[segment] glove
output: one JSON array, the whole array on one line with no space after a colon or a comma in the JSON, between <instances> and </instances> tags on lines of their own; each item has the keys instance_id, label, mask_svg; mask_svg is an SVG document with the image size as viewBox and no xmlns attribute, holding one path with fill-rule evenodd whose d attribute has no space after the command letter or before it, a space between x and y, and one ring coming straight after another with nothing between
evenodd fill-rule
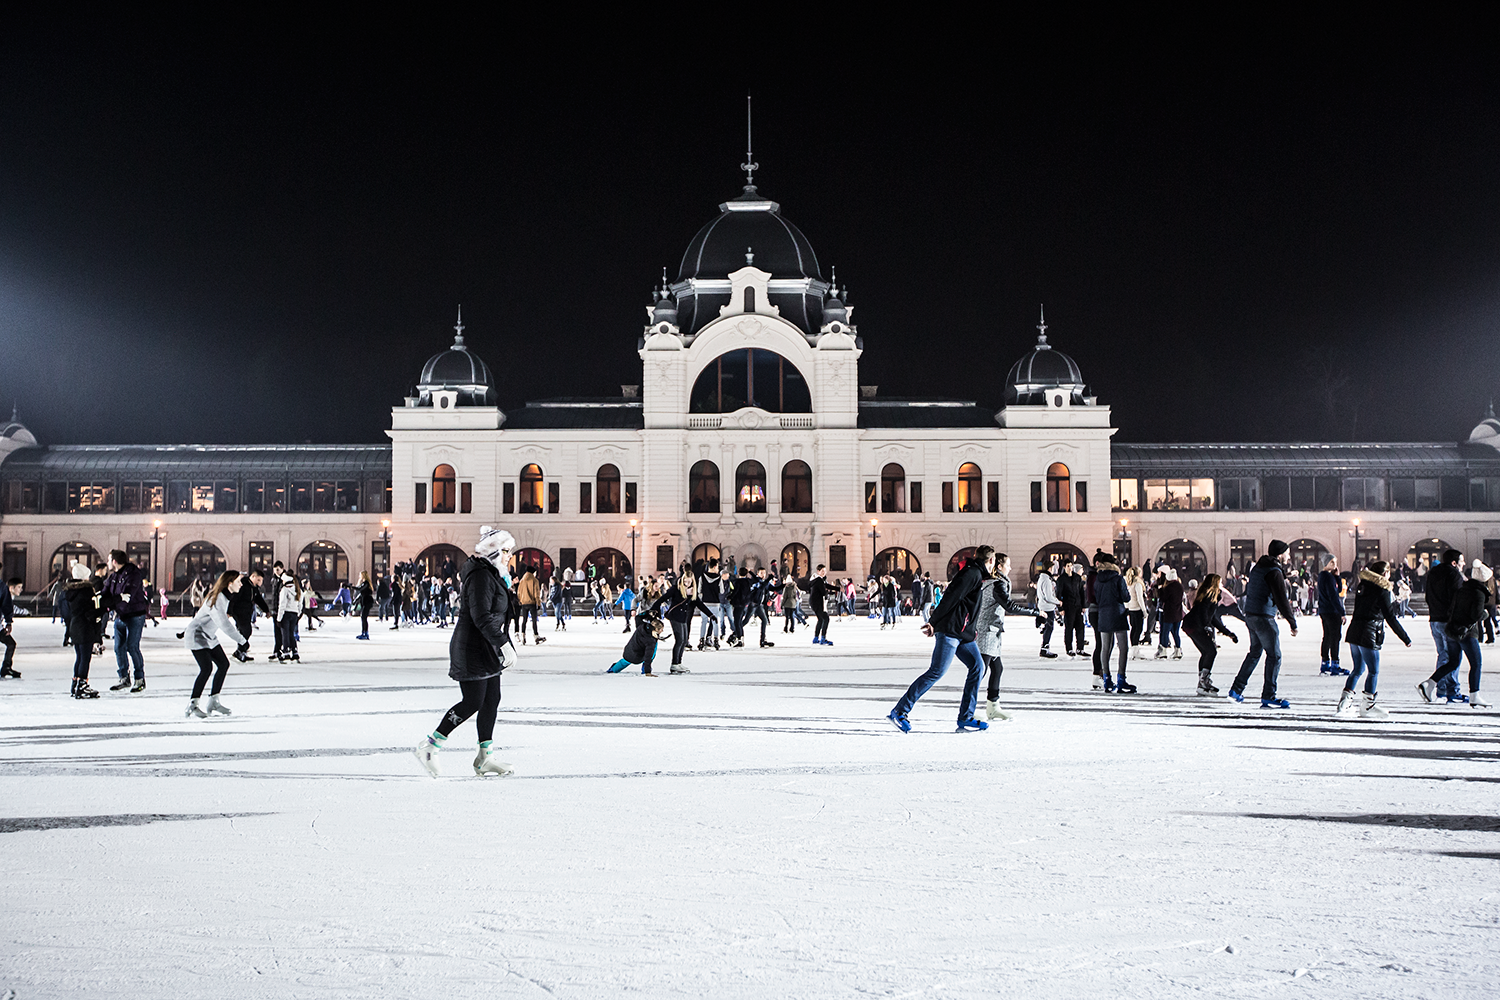
<instances>
[{"instance_id":1,"label":"glove","mask_svg":"<svg viewBox=\"0 0 1500 1000\"><path fill-rule=\"evenodd\" d=\"M502 664L502 670L513 666L517 661L517 653L512 642L507 641L499 650Z\"/></svg>"},{"instance_id":2,"label":"glove","mask_svg":"<svg viewBox=\"0 0 1500 1000\"><path fill-rule=\"evenodd\" d=\"M1231 633L1230 637L1233 643L1237 644L1239 642L1239 638L1237 634Z\"/></svg>"}]
</instances>

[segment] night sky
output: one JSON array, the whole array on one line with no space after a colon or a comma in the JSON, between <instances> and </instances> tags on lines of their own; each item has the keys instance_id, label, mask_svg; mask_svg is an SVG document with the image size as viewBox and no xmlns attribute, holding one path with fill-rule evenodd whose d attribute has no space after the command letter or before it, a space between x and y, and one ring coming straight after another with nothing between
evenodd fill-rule
<instances>
[{"instance_id":1,"label":"night sky","mask_svg":"<svg viewBox=\"0 0 1500 1000\"><path fill-rule=\"evenodd\" d=\"M499 376L502 408L545 396L614 394L640 377L635 348L663 265L675 276L686 243L743 184L745 90L755 92L757 181L848 286L865 346L861 381L888 395L943 395L1000 404L1006 370L1034 342L1037 304L1045 301L1052 343L1073 355L1126 441L1453 440L1465 437L1500 384L1500 72L1488 51L1382 58L1355 45L1182 54L1093 41L1042 51L1013 38L984 58L826 59L815 44L766 60L710 55L647 33L598 58L512 39L501 46L457 27L361 35L339 28L198 24L174 16L172 23L15 24L0 35L0 395L45 442L377 442L426 357L446 345L461 301L470 344Z\"/></svg>"}]
</instances>

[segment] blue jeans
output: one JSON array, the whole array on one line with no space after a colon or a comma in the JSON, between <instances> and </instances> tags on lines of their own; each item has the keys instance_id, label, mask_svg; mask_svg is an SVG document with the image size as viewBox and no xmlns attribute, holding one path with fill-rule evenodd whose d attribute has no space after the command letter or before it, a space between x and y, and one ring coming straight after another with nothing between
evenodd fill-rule
<instances>
[{"instance_id":1,"label":"blue jeans","mask_svg":"<svg viewBox=\"0 0 1500 1000\"><path fill-rule=\"evenodd\" d=\"M144 668L140 645L145 616L144 612L138 614L125 616L117 616L115 624L114 645L118 675L122 680L130 677L130 665L134 665L135 677L137 681L144 681Z\"/></svg>"},{"instance_id":2,"label":"blue jeans","mask_svg":"<svg viewBox=\"0 0 1500 1000\"><path fill-rule=\"evenodd\" d=\"M1165 648L1169 647L1168 638L1174 639L1172 644L1176 649L1181 649L1180 621L1174 622L1169 622L1162 620L1159 625L1160 631L1160 647Z\"/></svg>"},{"instance_id":3,"label":"blue jeans","mask_svg":"<svg viewBox=\"0 0 1500 1000\"><path fill-rule=\"evenodd\" d=\"M1451 638L1445 633L1446 623L1430 622L1430 632L1437 648L1437 661L1432 678L1438 682L1436 697L1446 699L1457 695L1456 672L1463 656L1459 641Z\"/></svg>"},{"instance_id":4,"label":"blue jeans","mask_svg":"<svg viewBox=\"0 0 1500 1000\"><path fill-rule=\"evenodd\" d=\"M973 717L976 709L978 689L984 673L985 665L974 641L961 642L957 636L939 633L935 637L935 644L929 669L914 681L895 706L897 716L907 716L915 704L945 674L955 655L969 668L957 717L960 722Z\"/></svg>"},{"instance_id":5,"label":"blue jeans","mask_svg":"<svg viewBox=\"0 0 1500 1000\"><path fill-rule=\"evenodd\" d=\"M1250 613L1245 619L1250 636L1249 650L1230 689L1239 693L1243 692L1263 653L1266 659L1262 696L1262 700L1276 699L1277 683L1281 661L1281 653L1279 641L1279 628L1274 617Z\"/></svg>"},{"instance_id":6,"label":"blue jeans","mask_svg":"<svg viewBox=\"0 0 1500 1000\"><path fill-rule=\"evenodd\" d=\"M1439 679L1436 672L1432 678L1439 680L1439 696L1443 696L1444 687L1450 688L1454 696L1458 693L1457 682L1458 671L1462 664L1463 659L1467 657L1469 664L1469 692L1476 692L1480 689L1482 659L1479 640L1477 636L1466 635L1463 639L1454 640L1445 636L1453 648L1452 654L1439 669L1444 675Z\"/></svg>"},{"instance_id":7,"label":"blue jeans","mask_svg":"<svg viewBox=\"0 0 1500 1000\"><path fill-rule=\"evenodd\" d=\"M1350 643L1349 647L1352 668L1343 688L1348 692L1354 691L1360 675L1368 669L1368 675L1365 682L1364 690L1367 695L1376 694L1380 664L1380 649Z\"/></svg>"},{"instance_id":8,"label":"blue jeans","mask_svg":"<svg viewBox=\"0 0 1500 1000\"><path fill-rule=\"evenodd\" d=\"M882 624L896 625L897 621L896 608L891 606L882 606Z\"/></svg>"}]
</instances>

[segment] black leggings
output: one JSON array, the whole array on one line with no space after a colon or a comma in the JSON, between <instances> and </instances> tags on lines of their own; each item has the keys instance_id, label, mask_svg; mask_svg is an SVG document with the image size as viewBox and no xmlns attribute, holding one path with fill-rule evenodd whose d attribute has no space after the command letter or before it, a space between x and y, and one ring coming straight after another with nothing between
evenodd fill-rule
<instances>
[{"instance_id":1,"label":"black leggings","mask_svg":"<svg viewBox=\"0 0 1500 1000\"><path fill-rule=\"evenodd\" d=\"M1192 628L1183 630L1200 653L1199 672L1206 674L1211 672L1217 653L1217 648L1212 634L1206 630Z\"/></svg>"},{"instance_id":2,"label":"black leggings","mask_svg":"<svg viewBox=\"0 0 1500 1000\"><path fill-rule=\"evenodd\" d=\"M360 613L361 627L361 634L367 635L369 630L368 623L369 609L366 607L361 607Z\"/></svg>"},{"instance_id":3,"label":"black leggings","mask_svg":"<svg viewBox=\"0 0 1500 1000\"><path fill-rule=\"evenodd\" d=\"M1145 615L1144 611L1128 611L1128 616L1130 624L1130 642L1132 646L1140 644L1142 637L1142 632L1145 622Z\"/></svg>"},{"instance_id":4,"label":"black leggings","mask_svg":"<svg viewBox=\"0 0 1500 1000\"><path fill-rule=\"evenodd\" d=\"M458 682L463 698L444 715L437 728L438 733L446 737L459 725L477 713L476 724L479 742L487 742L492 740L498 708L501 698L501 679L498 674L493 677L480 680Z\"/></svg>"},{"instance_id":5,"label":"black leggings","mask_svg":"<svg viewBox=\"0 0 1500 1000\"><path fill-rule=\"evenodd\" d=\"M297 624L299 615L295 613L284 613L280 622L281 652L286 656L293 656L297 654Z\"/></svg>"},{"instance_id":6,"label":"black leggings","mask_svg":"<svg viewBox=\"0 0 1500 1000\"><path fill-rule=\"evenodd\" d=\"M827 633L830 621L830 617L827 611L815 608L814 613L817 620L815 628L815 638L827 638Z\"/></svg>"},{"instance_id":7,"label":"black leggings","mask_svg":"<svg viewBox=\"0 0 1500 1000\"><path fill-rule=\"evenodd\" d=\"M1321 648L1321 656L1322 662L1335 664L1339 662L1342 622L1341 617L1336 615L1321 615L1323 634Z\"/></svg>"},{"instance_id":8,"label":"black leggings","mask_svg":"<svg viewBox=\"0 0 1500 1000\"><path fill-rule=\"evenodd\" d=\"M192 690L192 699L198 699L202 694L211 672L215 674L211 691L211 695L218 695L221 691L230 666L228 659L221 646L216 645L208 649L192 649L191 652L200 669Z\"/></svg>"},{"instance_id":9,"label":"black leggings","mask_svg":"<svg viewBox=\"0 0 1500 1000\"><path fill-rule=\"evenodd\" d=\"M519 631L524 633L527 621L530 620L534 636L539 636L539 606L535 604L524 604L520 606L519 625Z\"/></svg>"},{"instance_id":10,"label":"black leggings","mask_svg":"<svg viewBox=\"0 0 1500 1000\"><path fill-rule=\"evenodd\" d=\"M688 644L690 631L690 622L680 622L669 619L674 638L671 665L675 667L681 664L684 650Z\"/></svg>"},{"instance_id":11,"label":"black leggings","mask_svg":"<svg viewBox=\"0 0 1500 1000\"><path fill-rule=\"evenodd\" d=\"M75 664L73 676L77 679L87 680L88 678L93 649L93 645L85 641L80 641L75 638L73 642L75 650Z\"/></svg>"},{"instance_id":12,"label":"black leggings","mask_svg":"<svg viewBox=\"0 0 1500 1000\"><path fill-rule=\"evenodd\" d=\"M994 655L983 655L982 659L988 668L988 682L986 694L989 701L994 701L998 699L1000 680L1003 673L1003 665L1000 654Z\"/></svg>"}]
</instances>

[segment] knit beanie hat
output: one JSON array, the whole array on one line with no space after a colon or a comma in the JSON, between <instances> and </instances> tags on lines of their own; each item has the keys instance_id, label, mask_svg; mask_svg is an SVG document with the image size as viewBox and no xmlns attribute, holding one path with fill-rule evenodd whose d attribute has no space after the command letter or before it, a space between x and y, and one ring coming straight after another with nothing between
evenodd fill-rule
<instances>
[{"instance_id":1,"label":"knit beanie hat","mask_svg":"<svg viewBox=\"0 0 1500 1000\"><path fill-rule=\"evenodd\" d=\"M1492 570L1486 565L1477 560L1471 565L1471 577L1475 580L1483 584L1487 584L1494 575Z\"/></svg>"},{"instance_id":2,"label":"knit beanie hat","mask_svg":"<svg viewBox=\"0 0 1500 1000\"><path fill-rule=\"evenodd\" d=\"M493 562L502 551L513 551L515 546L514 537L507 531L489 526L483 526L480 532L480 538L475 548L475 554Z\"/></svg>"},{"instance_id":3,"label":"knit beanie hat","mask_svg":"<svg viewBox=\"0 0 1500 1000\"><path fill-rule=\"evenodd\" d=\"M1274 559L1289 549L1288 544L1282 540L1276 539L1270 542L1267 550L1270 557Z\"/></svg>"}]
</instances>

